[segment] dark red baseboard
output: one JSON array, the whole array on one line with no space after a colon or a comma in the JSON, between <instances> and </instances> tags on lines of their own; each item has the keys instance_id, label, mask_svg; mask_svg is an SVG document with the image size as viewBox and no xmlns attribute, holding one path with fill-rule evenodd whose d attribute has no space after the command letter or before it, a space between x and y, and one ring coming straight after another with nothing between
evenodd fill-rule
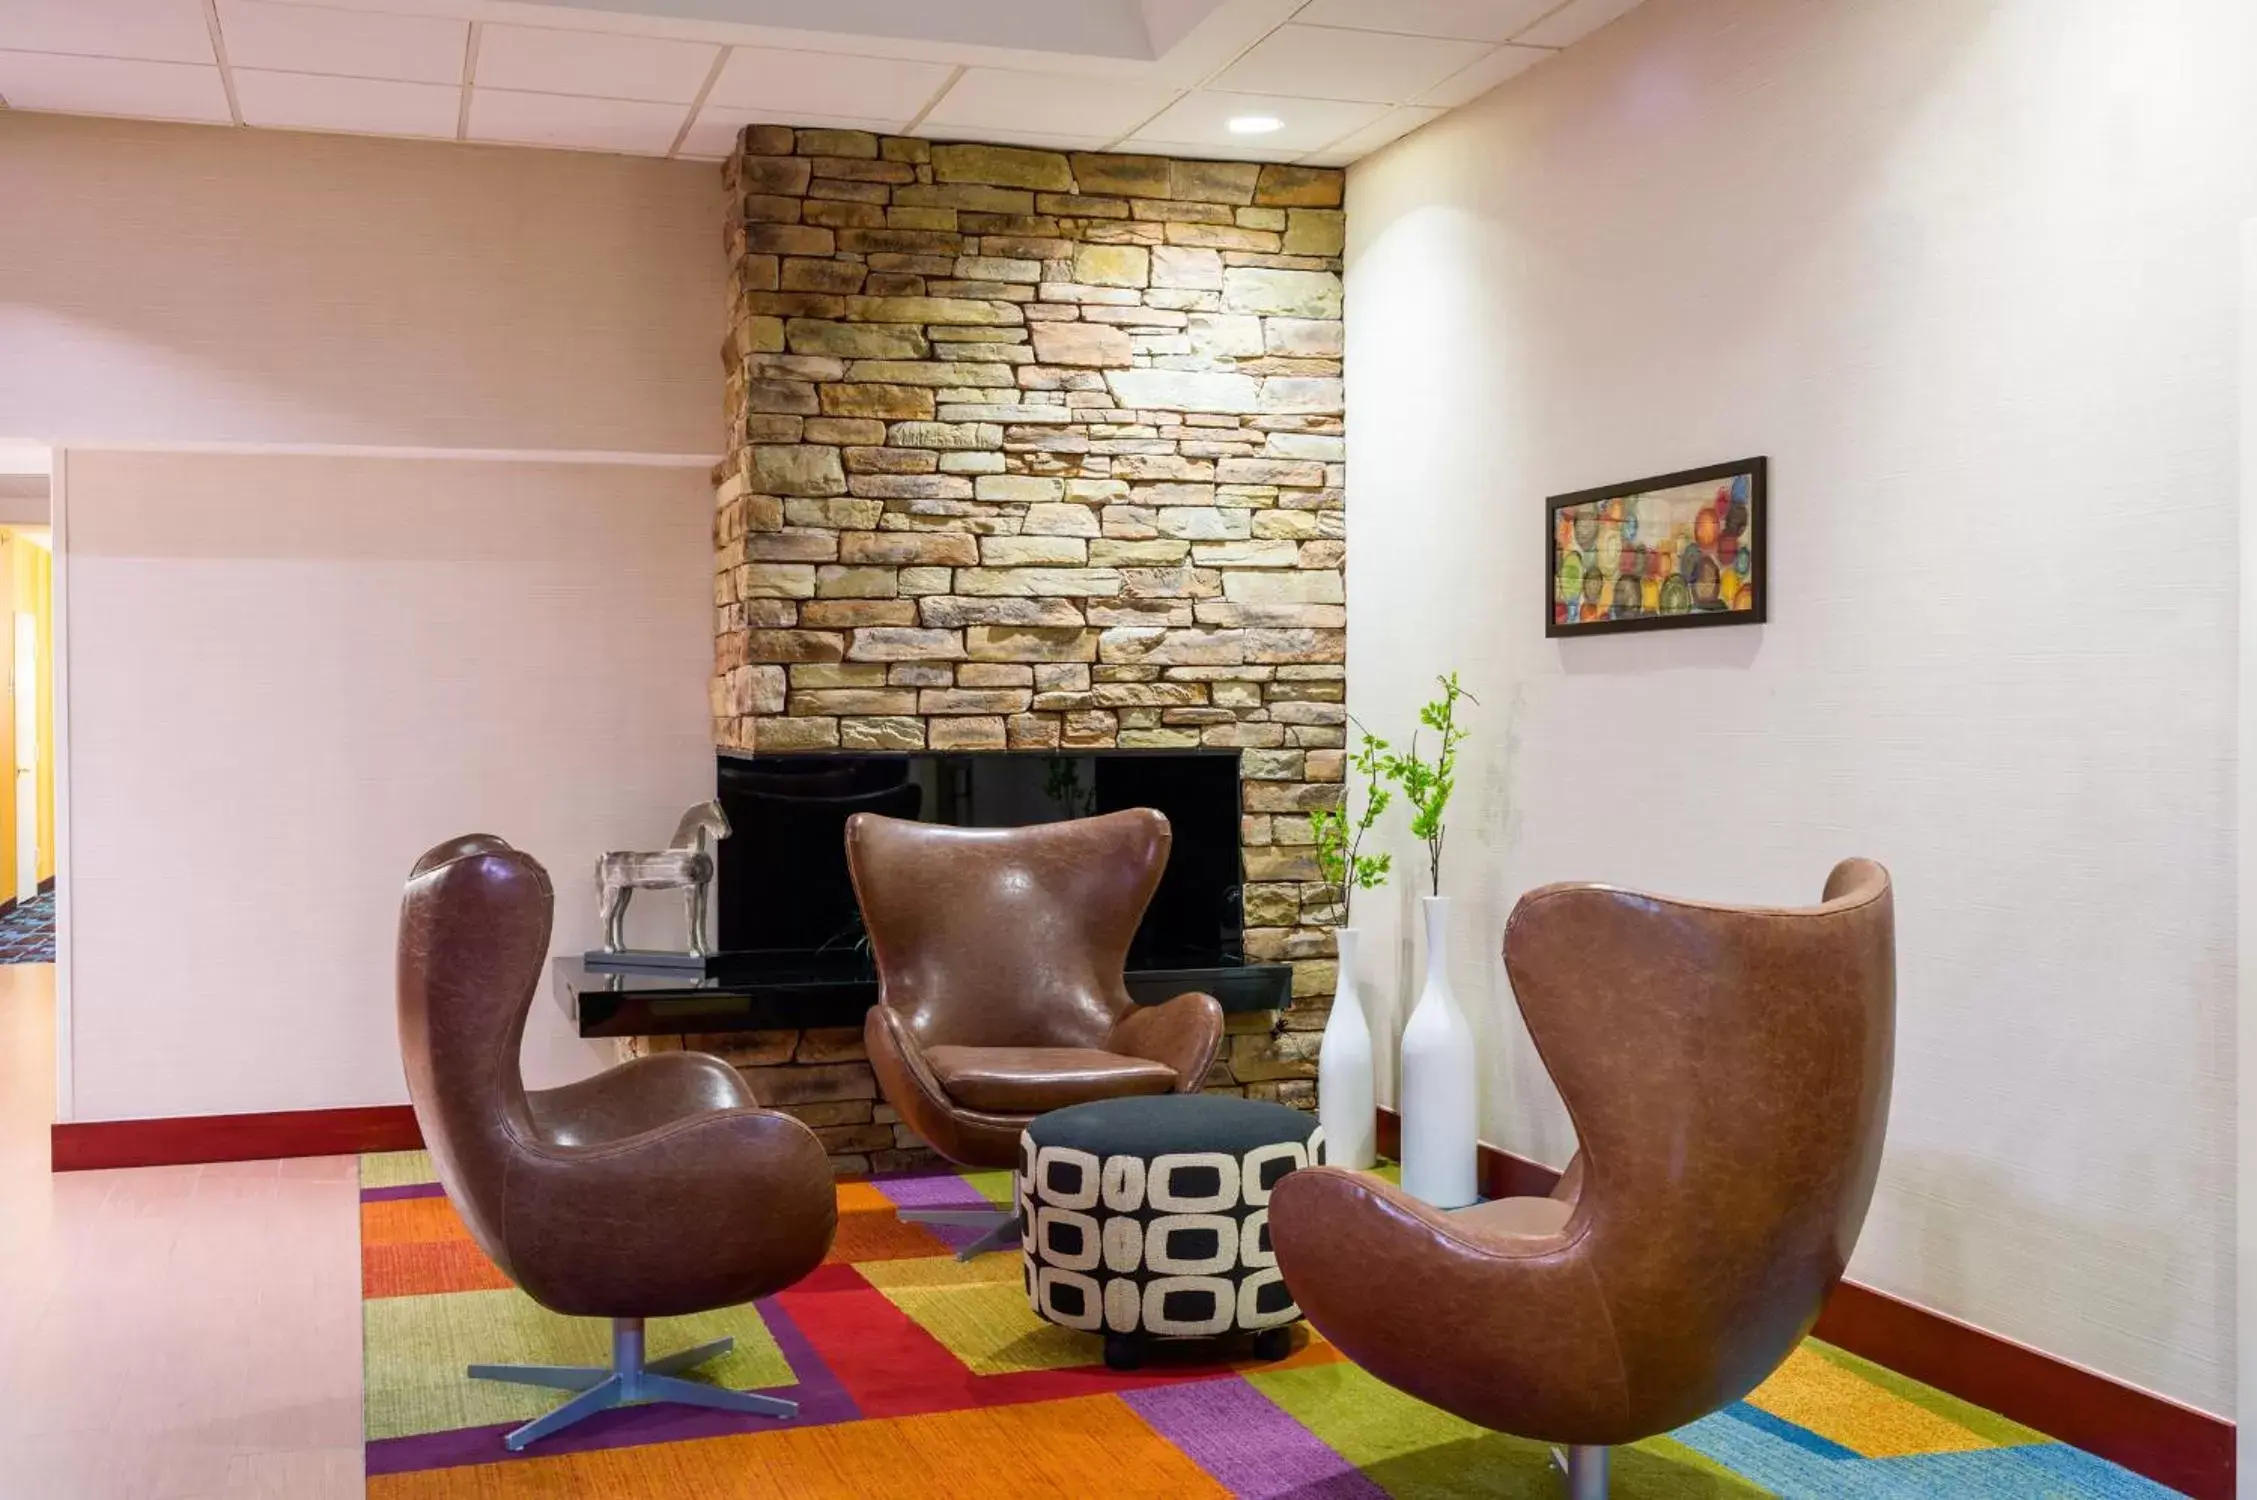
<instances>
[{"instance_id":1,"label":"dark red baseboard","mask_svg":"<svg viewBox=\"0 0 2257 1500\"><path fill-rule=\"evenodd\" d=\"M91 1122L57 1123L51 1127L51 1163L54 1171L189 1164L418 1149L423 1142L411 1107L397 1106Z\"/></svg>"},{"instance_id":2,"label":"dark red baseboard","mask_svg":"<svg viewBox=\"0 0 2257 1500\"><path fill-rule=\"evenodd\" d=\"M2235 1490L2235 1425L2060 1360L2022 1344L1854 1283L1841 1283L1822 1313L1814 1334L1839 1347L2093 1453L2200 1500L2232 1500Z\"/></svg>"},{"instance_id":3,"label":"dark red baseboard","mask_svg":"<svg viewBox=\"0 0 2257 1500\"><path fill-rule=\"evenodd\" d=\"M2086 1450L2199 1500L2234 1500L2235 1424L2126 1385L1987 1331L1857 1284L1843 1282L1821 1314L1813 1334L1844 1350ZM1559 1173L1483 1142L1479 1157L1480 1188L1485 1197L1544 1196L1556 1185ZM1393 1156L1400 1144L1400 1118L1394 1111L1381 1108L1377 1134L1380 1151Z\"/></svg>"}]
</instances>

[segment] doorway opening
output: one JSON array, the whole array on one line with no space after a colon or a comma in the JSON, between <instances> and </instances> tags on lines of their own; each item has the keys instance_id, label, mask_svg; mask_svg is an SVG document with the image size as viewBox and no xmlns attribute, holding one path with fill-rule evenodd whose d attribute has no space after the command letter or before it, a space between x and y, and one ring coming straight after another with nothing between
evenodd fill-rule
<instances>
[{"instance_id":1,"label":"doorway opening","mask_svg":"<svg viewBox=\"0 0 2257 1500\"><path fill-rule=\"evenodd\" d=\"M58 849L55 661L54 458L44 444L0 440L0 613L9 646L0 653L0 1200L7 1200L48 1168L47 1135L61 1098L64 1017L58 1001L56 878Z\"/></svg>"},{"instance_id":2,"label":"doorway opening","mask_svg":"<svg viewBox=\"0 0 2257 1500\"><path fill-rule=\"evenodd\" d=\"M56 843L53 650L54 638L54 577L50 451L40 443L0 442L0 620L6 621L5 689L0 691L0 964L54 963Z\"/></svg>"}]
</instances>

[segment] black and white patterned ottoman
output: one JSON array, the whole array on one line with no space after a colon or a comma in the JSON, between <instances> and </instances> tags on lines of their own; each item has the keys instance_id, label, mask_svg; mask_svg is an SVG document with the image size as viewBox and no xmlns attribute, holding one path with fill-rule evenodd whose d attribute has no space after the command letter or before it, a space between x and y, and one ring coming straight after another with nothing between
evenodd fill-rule
<instances>
[{"instance_id":1,"label":"black and white patterned ottoman","mask_svg":"<svg viewBox=\"0 0 2257 1500\"><path fill-rule=\"evenodd\" d=\"M1277 1269L1267 1227L1270 1190L1286 1172L1323 1161L1323 1136L1315 1116L1280 1105L1225 1096L1173 1095L1109 1100L1066 1108L1038 1117L1021 1135L1020 1209L1026 1288L1035 1311L1053 1323L1106 1336L1105 1361L1116 1368L1134 1368L1144 1339L1213 1338L1241 1331L1254 1333L1259 1356L1277 1358L1289 1349L1289 1325L1302 1317Z\"/></svg>"}]
</instances>

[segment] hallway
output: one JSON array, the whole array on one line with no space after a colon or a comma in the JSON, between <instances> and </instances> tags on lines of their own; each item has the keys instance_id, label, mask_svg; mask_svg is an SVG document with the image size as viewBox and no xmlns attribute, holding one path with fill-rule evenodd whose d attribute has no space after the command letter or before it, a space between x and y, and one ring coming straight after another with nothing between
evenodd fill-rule
<instances>
[{"instance_id":1,"label":"hallway","mask_svg":"<svg viewBox=\"0 0 2257 1500\"><path fill-rule=\"evenodd\" d=\"M49 1175L48 1126L53 1114L53 966L0 965L0 1348L8 1351L0 1397L0 1494L32 1500L208 1500L253 1496L284 1500L355 1500L362 1494L357 1189L349 1157Z\"/></svg>"}]
</instances>

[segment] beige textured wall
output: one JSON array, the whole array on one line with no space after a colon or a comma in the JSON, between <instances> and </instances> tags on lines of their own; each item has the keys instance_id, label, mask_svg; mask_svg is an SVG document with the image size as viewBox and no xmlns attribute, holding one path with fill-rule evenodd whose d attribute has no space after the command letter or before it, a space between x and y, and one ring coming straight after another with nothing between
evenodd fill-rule
<instances>
[{"instance_id":1,"label":"beige textured wall","mask_svg":"<svg viewBox=\"0 0 2257 1500\"><path fill-rule=\"evenodd\" d=\"M719 454L721 445L717 313L722 297L718 171L711 166L572 153L120 122L0 112L0 436L71 442L238 442Z\"/></svg>"},{"instance_id":2,"label":"beige textured wall","mask_svg":"<svg viewBox=\"0 0 2257 1500\"><path fill-rule=\"evenodd\" d=\"M598 939L592 869L605 848L653 846L713 784L703 667L709 649L710 485L694 469L351 458L72 452L67 456L66 588L71 746L70 941L76 1117L102 1119L384 1104L405 1100L394 1021L393 958L399 888L415 857L440 840L477 829L506 836L549 866L557 889L556 951L582 951ZM614 1045L581 1042L542 978L524 1049L530 1082L564 1082L614 1058ZM645 902L643 941L678 940L679 906Z\"/></svg>"},{"instance_id":3,"label":"beige textured wall","mask_svg":"<svg viewBox=\"0 0 2257 1500\"><path fill-rule=\"evenodd\" d=\"M714 166L551 152L0 114L0 435L69 444L76 504L64 542L71 723L66 938L73 951L64 1079L85 1119L356 1105L403 1098L391 1017L389 940L400 880L417 851L440 836L484 826L519 841L558 872L561 951L590 941L586 872L599 848L659 839L712 785L705 697L712 494L701 458L722 452L720 180ZM672 469L277 455L271 449L301 446L686 456ZM580 1043L544 996L528 1034L528 1072L553 1082L611 1055ZM239 445L270 451L225 457L87 451L117 445Z\"/></svg>"},{"instance_id":4,"label":"beige textured wall","mask_svg":"<svg viewBox=\"0 0 2257 1500\"><path fill-rule=\"evenodd\" d=\"M1594 878L1712 900L1809 902L1839 857L1877 856L1898 878L1898 1057L1889 1143L1853 1277L2214 1412L2234 1402L2235 659L2239 233L2257 205L2257 13L2243 0L1650 0L1610 29L1350 172L1351 707L1375 727L1402 726L1446 666L1481 695L1450 833L1457 989L1484 1031L1485 1126L1503 1146L1564 1163L1572 1132L1522 1031L1496 953L1510 903L1544 881ZM1769 625L1555 642L1542 637L1544 496L1759 453L1772 456ZM1408 925L1377 926L1394 900L1372 902L1375 979L1408 996Z\"/></svg>"}]
</instances>

